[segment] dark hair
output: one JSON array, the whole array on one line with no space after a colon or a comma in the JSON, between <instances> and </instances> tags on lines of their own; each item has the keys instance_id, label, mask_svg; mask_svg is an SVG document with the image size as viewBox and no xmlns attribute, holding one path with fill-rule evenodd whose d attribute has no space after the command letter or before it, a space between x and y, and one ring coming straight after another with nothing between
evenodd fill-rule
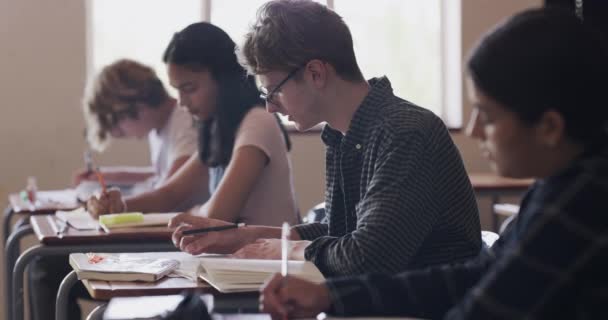
<instances>
[{"instance_id":1,"label":"dark hair","mask_svg":"<svg viewBox=\"0 0 608 320\"><path fill-rule=\"evenodd\" d=\"M179 65L195 71L208 70L218 85L218 103L215 114L209 119L200 123L199 136L199 153L201 161L211 166L227 165L230 160L237 130L242 120L249 110L263 104L253 77L248 75L242 66L238 63L235 52L235 44L223 30L209 23L201 22L190 25L181 31L175 34L165 51L163 57L163 62ZM277 117L281 129L285 137L287 148L290 151L291 145L287 133Z\"/></svg>"},{"instance_id":2,"label":"dark hair","mask_svg":"<svg viewBox=\"0 0 608 320\"><path fill-rule=\"evenodd\" d=\"M239 53L241 62L248 67L250 73L258 74L276 70L289 71L297 68L314 59L320 59L332 65L340 77L347 80L356 81L365 80L357 64L353 46L352 37L348 27L339 15L322 4L308 0L278 0L266 3L258 10L256 22L252 26L246 36L242 49Z\"/></svg>"},{"instance_id":3,"label":"dark hair","mask_svg":"<svg viewBox=\"0 0 608 320\"><path fill-rule=\"evenodd\" d=\"M581 0L582 18L583 22L601 32L604 38L608 40L608 1L604 0ZM566 9L574 13L576 10L576 0L544 0L545 5L549 7L554 6L558 6Z\"/></svg>"},{"instance_id":4,"label":"dark hair","mask_svg":"<svg viewBox=\"0 0 608 320\"><path fill-rule=\"evenodd\" d=\"M565 120L565 131L570 138L586 145L607 140L606 126L608 115L606 84L608 77L608 55L604 44L593 30L584 25L572 12L555 8L527 10L510 18L483 37L468 59L468 69L475 86L516 114L525 123L532 124L538 121L545 111L554 110L560 113Z\"/></svg>"}]
</instances>

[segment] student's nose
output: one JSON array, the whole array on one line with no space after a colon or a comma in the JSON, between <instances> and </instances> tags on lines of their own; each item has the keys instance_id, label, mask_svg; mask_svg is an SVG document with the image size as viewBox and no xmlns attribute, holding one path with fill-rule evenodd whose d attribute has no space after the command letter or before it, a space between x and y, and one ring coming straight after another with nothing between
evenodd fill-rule
<instances>
[{"instance_id":1,"label":"student's nose","mask_svg":"<svg viewBox=\"0 0 608 320\"><path fill-rule=\"evenodd\" d=\"M479 123L479 112L476 108L472 110L467 126L465 130L466 135L473 138L482 139L483 137L483 131L480 124Z\"/></svg>"}]
</instances>

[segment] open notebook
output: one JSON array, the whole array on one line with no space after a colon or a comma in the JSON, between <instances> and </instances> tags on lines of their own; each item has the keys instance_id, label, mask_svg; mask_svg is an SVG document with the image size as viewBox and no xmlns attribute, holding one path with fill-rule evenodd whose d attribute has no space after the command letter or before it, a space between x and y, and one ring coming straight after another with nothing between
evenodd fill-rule
<instances>
[{"instance_id":1,"label":"open notebook","mask_svg":"<svg viewBox=\"0 0 608 320\"><path fill-rule=\"evenodd\" d=\"M200 278L204 280L221 292L244 292L257 291L267 278L273 274L281 271L281 260L273 260L243 259L230 258L203 257L200 260L200 264L198 272ZM289 274L318 283L323 281L324 277L313 263L306 261L288 261Z\"/></svg>"}]
</instances>

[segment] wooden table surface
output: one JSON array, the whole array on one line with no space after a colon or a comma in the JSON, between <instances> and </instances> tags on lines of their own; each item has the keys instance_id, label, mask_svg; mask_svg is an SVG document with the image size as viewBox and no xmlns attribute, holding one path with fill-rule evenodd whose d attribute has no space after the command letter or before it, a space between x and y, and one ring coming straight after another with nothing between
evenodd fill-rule
<instances>
[{"instance_id":1,"label":"wooden table surface","mask_svg":"<svg viewBox=\"0 0 608 320\"><path fill-rule=\"evenodd\" d=\"M171 241L172 230L167 227L147 227L111 229L109 233L102 230L77 230L69 226L63 234L58 234L59 229L56 222L57 218L53 215L38 215L32 217L30 222L39 241L46 245L68 245L97 244L101 243L106 244L131 241L144 241L148 242L155 241Z\"/></svg>"},{"instance_id":2,"label":"wooden table surface","mask_svg":"<svg viewBox=\"0 0 608 320\"><path fill-rule=\"evenodd\" d=\"M515 179L502 177L492 173L473 173L469 175L472 186L475 191L490 190L509 190L526 189L535 181L532 179Z\"/></svg>"}]
</instances>

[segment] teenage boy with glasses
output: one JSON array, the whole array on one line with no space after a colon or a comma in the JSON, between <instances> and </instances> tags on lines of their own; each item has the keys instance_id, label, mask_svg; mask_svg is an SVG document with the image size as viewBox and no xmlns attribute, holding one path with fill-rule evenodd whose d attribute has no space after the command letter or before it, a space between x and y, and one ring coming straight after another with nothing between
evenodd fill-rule
<instances>
[{"instance_id":1,"label":"teenage boy with glasses","mask_svg":"<svg viewBox=\"0 0 608 320\"><path fill-rule=\"evenodd\" d=\"M372 272L390 273L442 263L460 261L479 254L481 244L479 216L471 185L458 152L443 122L431 112L395 96L387 77L376 78L366 81L358 67L349 30L341 17L321 4L305 0L269 1L261 8L239 54L250 72L257 75L264 89L267 111L283 113L295 123L298 130L304 131L322 122L327 122L321 137L326 146L326 217L325 222L293 226L290 259L310 260L326 275L350 275ZM189 223L177 229L173 237L175 244L183 250L195 254L203 252L232 253L239 257L277 259L280 255L280 228L253 226L195 236L183 236L182 232L190 228L223 225L221 221L190 216L185 222L183 218L172 222L176 226L183 222Z\"/></svg>"}]
</instances>

